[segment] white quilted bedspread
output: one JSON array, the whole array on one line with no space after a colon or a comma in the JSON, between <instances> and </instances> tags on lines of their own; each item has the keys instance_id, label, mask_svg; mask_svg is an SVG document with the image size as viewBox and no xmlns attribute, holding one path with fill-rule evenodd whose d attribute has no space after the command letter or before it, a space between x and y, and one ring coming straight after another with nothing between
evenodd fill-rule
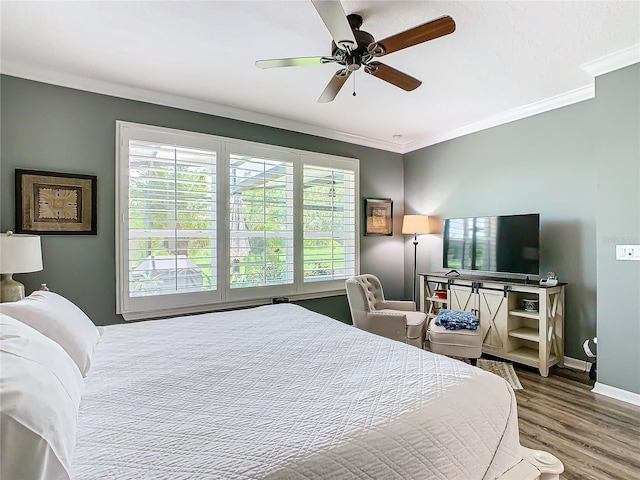
<instances>
[{"instance_id":1,"label":"white quilted bedspread","mask_svg":"<svg viewBox=\"0 0 640 480\"><path fill-rule=\"evenodd\" d=\"M109 326L95 352L80 407L73 479L161 478L166 479L303 479L318 478L341 479L493 479L520 461L515 396L505 380L464 363L361 331L298 306L285 304L228 312Z\"/></svg>"}]
</instances>

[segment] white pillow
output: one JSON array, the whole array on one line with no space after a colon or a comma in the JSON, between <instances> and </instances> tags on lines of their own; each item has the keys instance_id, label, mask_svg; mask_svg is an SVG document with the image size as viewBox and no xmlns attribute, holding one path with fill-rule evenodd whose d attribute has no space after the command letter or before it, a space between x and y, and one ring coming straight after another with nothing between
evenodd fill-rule
<instances>
[{"instance_id":1,"label":"white pillow","mask_svg":"<svg viewBox=\"0 0 640 480\"><path fill-rule=\"evenodd\" d=\"M82 391L83 381L77 367L60 345L23 323L0 313L0 461L3 479L49 479L70 478L70 466L75 446L78 409Z\"/></svg>"},{"instance_id":2,"label":"white pillow","mask_svg":"<svg viewBox=\"0 0 640 480\"><path fill-rule=\"evenodd\" d=\"M70 301L59 295L48 291L36 291L27 297L16 302L8 302L0 304L0 311L32 327L61 345L77 365L82 375L86 376L90 368L93 351L100 338L100 332L86 314Z\"/></svg>"}]
</instances>

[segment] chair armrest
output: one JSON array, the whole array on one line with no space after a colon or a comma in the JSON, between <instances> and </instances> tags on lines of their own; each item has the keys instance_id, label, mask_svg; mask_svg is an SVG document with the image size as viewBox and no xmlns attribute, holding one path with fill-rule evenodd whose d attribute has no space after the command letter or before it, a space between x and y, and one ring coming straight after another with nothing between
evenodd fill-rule
<instances>
[{"instance_id":1,"label":"chair armrest","mask_svg":"<svg viewBox=\"0 0 640 480\"><path fill-rule=\"evenodd\" d=\"M380 310L385 309L397 310L410 311L416 311L416 303L412 301L392 301L387 300L381 301L376 303L375 307Z\"/></svg>"},{"instance_id":2,"label":"chair armrest","mask_svg":"<svg viewBox=\"0 0 640 480\"><path fill-rule=\"evenodd\" d=\"M407 339L406 324L406 315L401 313L389 312L369 312L366 316L366 328L362 328L371 333L406 343Z\"/></svg>"}]
</instances>

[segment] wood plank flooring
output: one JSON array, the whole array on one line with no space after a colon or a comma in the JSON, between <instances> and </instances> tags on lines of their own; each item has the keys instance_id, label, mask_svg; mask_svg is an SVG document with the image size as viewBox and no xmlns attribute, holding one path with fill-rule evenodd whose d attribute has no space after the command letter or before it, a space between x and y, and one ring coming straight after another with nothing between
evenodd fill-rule
<instances>
[{"instance_id":1,"label":"wood plank flooring","mask_svg":"<svg viewBox=\"0 0 640 480\"><path fill-rule=\"evenodd\" d=\"M516 391L521 444L526 447L548 451L556 456L564 463L565 471L561 478L565 480L599 480L618 479L623 480L640 479L640 407L592 393L592 383L587 373L553 367L548 378L541 377L536 370L515 365L515 369L525 390Z\"/></svg>"}]
</instances>

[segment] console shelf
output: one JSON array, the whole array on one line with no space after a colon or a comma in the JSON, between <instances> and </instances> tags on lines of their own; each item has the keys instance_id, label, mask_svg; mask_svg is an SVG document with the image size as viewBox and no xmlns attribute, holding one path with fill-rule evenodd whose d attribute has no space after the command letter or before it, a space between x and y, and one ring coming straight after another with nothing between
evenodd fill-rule
<instances>
[{"instance_id":1,"label":"console shelf","mask_svg":"<svg viewBox=\"0 0 640 480\"><path fill-rule=\"evenodd\" d=\"M512 330L508 333L510 337L520 338L526 340L534 342L539 342L539 334L538 330L534 328L525 327L522 327Z\"/></svg>"},{"instance_id":2,"label":"console shelf","mask_svg":"<svg viewBox=\"0 0 640 480\"><path fill-rule=\"evenodd\" d=\"M428 300L428 301L442 304L447 304L448 302L448 300L440 297L435 296L433 297L429 297L425 299Z\"/></svg>"},{"instance_id":3,"label":"console shelf","mask_svg":"<svg viewBox=\"0 0 640 480\"><path fill-rule=\"evenodd\" d=\"M515 310L511 310L509 313L514 316L517 316L525 318L535 319L539 319L539 312L532 312L527 310L521 309L517 309Z\"/></svg>"},{"instance_id":4,"label":"console shelf","mask_svg":"<svg viewBox=\"0 0 640 480\"><path fill-rule=\"evenodd\" d=\"M548 376L549 367L556 364L563 367L564 351L564 314L565 282L549 287L526 281L469 275L448 277L443 273L420 274L420 308L431 318L435 317L439 308L445 306L450 309L471 312L480 319L480 327L483 340L483 352L491 355L538 368L542 376ZM526 300L538 300L539 311L524 310L522 303ZM435 295L435 290L446 290L448 298L444 299Z\"/></svg>"}]
</instances>

